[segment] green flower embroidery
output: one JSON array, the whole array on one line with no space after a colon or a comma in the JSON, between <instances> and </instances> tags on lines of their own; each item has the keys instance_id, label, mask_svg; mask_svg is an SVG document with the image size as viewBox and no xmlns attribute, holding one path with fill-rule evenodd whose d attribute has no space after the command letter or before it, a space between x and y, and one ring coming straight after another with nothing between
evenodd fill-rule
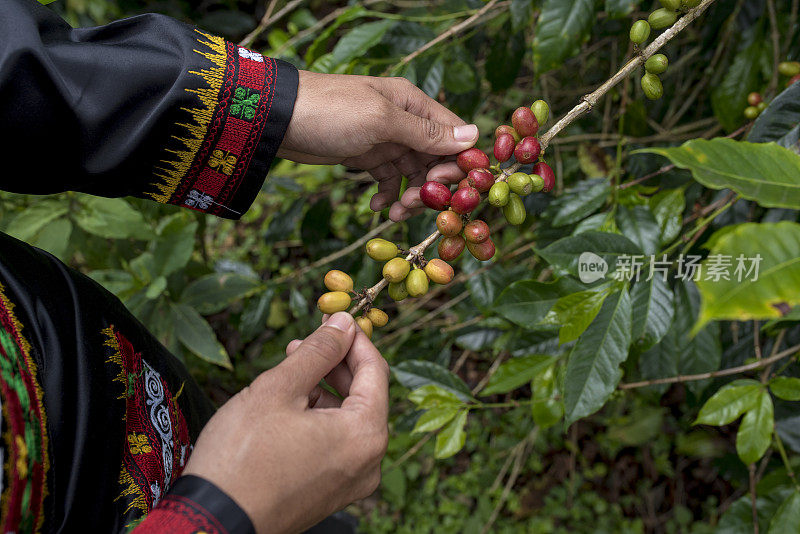
<instances>
[{"instance_id":1,"label":"green flower embroidery","mask_svg":"<svg viewBox=\"0 0 800 534\"><path fill-rule=\"evenodd\" d=\"M261 95L247 88L241 86L236 88L230 110L230 114L239 118L250 121L254 118L257 107L260 101Z\"/></svg>"}]
</instances>

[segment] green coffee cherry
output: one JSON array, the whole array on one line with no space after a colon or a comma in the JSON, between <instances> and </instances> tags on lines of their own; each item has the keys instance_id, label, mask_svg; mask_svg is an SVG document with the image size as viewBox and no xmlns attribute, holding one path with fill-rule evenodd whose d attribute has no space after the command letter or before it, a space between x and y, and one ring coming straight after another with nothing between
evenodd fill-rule
<instances>
[{"instance_id":1,"label":"green coffee cherry","mask_svg":"<svg viewBox=\"0 0 800 534\"><path fill-rule=\"evenodd\" d=\"M508 203L510 190L508 183L504 182L496 182L491 188L488 194L488 202L495 207L500 207L504 206Z\"/></svg>"},{"instance_id":2,"label":"green coffee cherry","mask_svg":"<svg viewBox=\"0 0 800 534\"><path fill-rule=\"evenodd\" d=\"M655 100L660 99L663 95L663 86L660 79L656 74L646 73L641 80L641 87L646 97L651 100Z\"/></svg>"},{"instance_id":3,"label":"green coffee cherry","mask_svg":"<svg viewBox=\"0 0 800 534\"><path fill-rule=\"evenodd\" d=\"M405 279L409 273L411 266L410 262L403 258L397 257L388 261L384 266L382 272L384 278L390 282L399 282Z\"/></svg>"},{"instance_id":4,"label":"green coffee cherry","mask_svg":"<svg viewBox=\"0 0 800 534\"><path fill-rule=\"evenodd\" d=\"M759 112L759 114L764 111L767 107L767 103L762 101L757 104L757 106L756 106Z\"/></svg>"},{"instance_id":5,"label":"green coffee cherry","mask_svg":"<svg viewBox=\"0 0 800 534\"><path fill-rule=\"evenodd\" d=\"M526 220L526 212L525 207L520 196L511 192L508 203L503 208L503 214L508 222L513 225L520 225Z\"/></svg>"},{"instance_id":6,"label":"green coffee cherry","mask_svg":"<svg viewBox=\"0 0 800 534\"><path fill-rule=\"evenodd\" d=\"M681 6L685 8L694 8L698 6L699 6L702 1L703 0L681 0Z\"/></svg>"},{"instance_id":7,"label":"green coffee cherry","mask_svg":"<svg viewBox=\"0 0 800 534\"><path fill-rule=\"evenodd\" d=\"M663 54L655 54L648 59L645 63L645 68L648 73L654 74L658 75L663 73L667 70L669 62L667 57Z\"/></svg>"},{"instance_id":8,"label":"green coffee cherry","mask_svg":"<svg viewBox=\"0 0 800 534\"><path fill-rule=\"evenodd\" d=\"M650 34L651 28L648 22L644 20L637 20L632 26L630 32L630 39L634 44L640 45L648 39Z\"/></svg>"},{"instance_id":9,"label":"green coffee cherry","mask_svg":"<svg viewBox=\"0 0 800 534\"><path fill-rule=\"evenodd\" d=\"M674 12L664 8L660 8L652 12L648 18L649 25L653 29L658 30L670 27L677 21L677 14Z\"/></svg>"},{"instance_id":10,"label":"green coffee cherry","mask_svg":"<svg viewBox=\"0 0 800 534\"><path fill-rule=\"evenodd\" d=\"M426 294L429 288L429 280L424 270L415 267L408 275L405 281L407 291L410 296L415 297L420 297Z\"/></svg>"},{"instance_id":11,"label":"green coffee cherry","mask_svg":"<svg viewBox=\"0 0 800 534\"><path fill-rule=\"evenodd\" d=\"M757 118L759 114L759 109L755 106L748 106L744 111L744 116L749 120L753 120Z\"/></svg>"},{"instance_id":12,"label":"green coffee cherry","mask_svg":"<svg viewBox=\"0 0 800 534\"><path fill-rule=\"evenodd\" d=\"M508 184L512 192L522 196L525 196L531 193L533 189L533 184L529 175L522 172L517 172L508 177Z\"/></svg>"},{"instance_id":13,"label":"green coffee cherry","mask_svg":"<svg viewBox=\"0 0 800 534\"><path fill-rule=\"evenodd\" d=\"M373 238L366 245L366 252L371 258L377 261L387 261L397 256L398 252L397 246L393 243L381 238Z\"/></svg>"},{"instance_id":14,"label":"green coffee cherry","mask_svg":"<svg viewBox=\"0 0 800 534\"><path fill-rule=\"evenodd\" d=\"M778 68L780 74L784 76L791 77L795 76L800 74L800 62L794 61L788 61L779 63Z\"/></svg>"},{"instance_id":15,"label":"green coffee cherry","mask_svg":"<svg viewBox=\"0 0 800 534\"><path fill-rule=\"evenodd\" d=\"M389 296L395 301L398 302L402 301L409 296L406 288L405 281L401 282L389 283L387 291Z\"/></svg>"},{"instance_id":16,"label":"green coffee cherry","mask_svg":"<svg viewBox=\"0 0 800 534\"><path fill-rule=\"evenodd\" d=\"M540 175L536 174L531 174L533 175L529 175L532 185L532 192L539 192L543 190L544 186L544 179Z\"/></svg>"},{"instance_id":17,"label":"green coffee cherry","mask_svg":"<svg viewBox=\"0 0 800 534\"><path fill-rule=\"evenodd\" d=\"M549 116L549 105L543 100L537 100L531 105L531 109L535 116L540 127L545 124L548 120Z\"/></svg>"},{"instance_id":18,"label":"green coffee cherry","mask_svg":"<svg viewBox=\"0 0 800 534\"><path fill-rule=\"evenodd\" d=\"M681 0L660 0L661 5L666 9L673 11L678 11L681 6Z\"/></svg>"}]
</instances>

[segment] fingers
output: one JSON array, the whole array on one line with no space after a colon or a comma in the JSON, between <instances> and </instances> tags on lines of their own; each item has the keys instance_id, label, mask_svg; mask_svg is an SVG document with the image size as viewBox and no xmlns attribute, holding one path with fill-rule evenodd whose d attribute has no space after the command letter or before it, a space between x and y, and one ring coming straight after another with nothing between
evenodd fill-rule
<instances>
[{"instance_id":1,"label":"fingers","mask_svg":"<svg viewBox=\"0 0 800 534\"><path fill-rule=\"evenodd\" d=\"M428 172L426 179L429 181L435 181L446 184L456 183L466 177L466 174L460 169L456 163L451 161L452 162L441 163L432 167Z\"/></svg>"},{"instance_id":2,"label":"fingers","mask_svg":"<svg viewBox=\"0 0 800 534\"><path fill-rule=\"evenodd\" d=\"M403 77L398 78L383 78L386 89L383 93L393 102L403 109L415 115L433 120L448 125L455 126L467 124L460 117L430 97L426 93Z\"/></svg>"},{"instance_id":3,"label":"fingers","mask_svg":"<svg viewBox=\"0 0 800 534\"><path fill-rule=\"evenodd\" d=\"M333 368L333 370L324 377L327 383L333 387L340 395L345 396L349 393L350 386L353 378L352 373L346 362L341 362ZM286 350L286 354L290 355L296 351L301 345L303 340L295 339L288 344ZM315 390L308 396L313 399Z\"/></svg>"},{"instance_id":4,"label":"fingers","mask_svg":"<svg viewBox=\"0 0 800 534\"><path fill-rule=\"evenodd\" d=\"M316 386L309 395L308 407L317 409L328 408L341 408L341 400L331 393L319 386Z\"/></svg>"},{"instance_id":5,"label":"fingers","mask_svg":"<svg viewBox=\"0 0 800 534\"><path fill-rule=\"evenodd\" d=\"M418 116L401 109L397 108L387 122L384 133L386 141L402 144L423 153L437 155L449 155L458 153L473 146L478 138L478 128L474 125L453 125L440 122L434 119Z\"/></svg>"},{"instance_id":6,"label":"fingers","mask_svg":"<svg viewBox=\"0 0 800 534\"><path fill-rule=\"evenodd\" d=\"M348 395L342 403L342 409L361 412L376 424L385 424L388 417L388 400L389 366L372 343L362 332L358 331L346 359L347 364L351 371L353 376Z\"/></svg>"},{"instance_id":7,"label":"fingers","mask_svg":"<svg viewBox=\"0 0 800 534\"><path fill-rule=\"evenodd\" d=\"M394 201L398 198L402 178L400 172L391 162L387 162L368 172L375 178L378 183L378 192L372 198L370 202L370 208L374 211L379 211L390 205Z\"/></svg>"},{"instance_id":8,"label":"fingers","mask_svg":"<svg viewBox=\"0 0 800 534\"><path fill-rule=\"evenodd\" d=\"M345 357L352 345L356 329L354 321L351 315L345 312L338 312L297 346L293 350L282 363L274 369L283 374L282 379L289 385L290 393L295 396L307 397L320 380L330 373Z\"/></svg>"}]
</instances>

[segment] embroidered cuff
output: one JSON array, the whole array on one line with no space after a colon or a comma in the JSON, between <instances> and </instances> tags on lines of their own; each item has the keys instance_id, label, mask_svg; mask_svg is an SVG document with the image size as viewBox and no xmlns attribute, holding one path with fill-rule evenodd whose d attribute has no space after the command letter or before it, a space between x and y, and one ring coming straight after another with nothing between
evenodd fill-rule
<instances>
[{"instance_id":1,"label":"embroidered cuff","mask_svg":"<svg viewBox=\"0 0 800 534\"><path fill-rule=\"evenodd\" d=\"M191 534L202 531L208 534L255 534L254 528L248 516L231 498L211 482L193 475L185 475L176 480L169 492L159 504L135 530L136 534L156 533Z\"/></svg>"},{"instance_id":2,"label":"embroidered cuff","mask_svg":"<svg viewBox=\"0 0 800 534\"><path fill-rule=\"evenodd\" d=\"M160 202L174 204L227 218L238 219L249 207L258 193L292 116L297 91L298 75L296 68L290 64L271 58L211 35L196 30L198 34L198 49L194 51L200 56L203 67L189 72L199 81L198 87L185 89L194 95L196 106L184 108L191 118L187 123L176 125L184 130L186 136L176 137L181 148L168 151L168 156L157 165L154 190L148 195Z\"/></svg>"}]
</instances>

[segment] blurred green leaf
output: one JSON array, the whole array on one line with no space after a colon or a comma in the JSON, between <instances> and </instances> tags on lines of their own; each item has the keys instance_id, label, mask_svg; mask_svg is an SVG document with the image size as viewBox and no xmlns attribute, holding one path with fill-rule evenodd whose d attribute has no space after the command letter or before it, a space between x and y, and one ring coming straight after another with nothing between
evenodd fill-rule
<instances>
[{"instance_id":1,"label":"blurred green leaf","mask_svg":"<svg viewBox=\"0 0 800 534\"><path fill-rule=\"evenodd\" d=\"M741 379L724 386L711 397L702 407L694 424L704 424L716 426L726 425L734 421L744 413L754 408L759 401L763 390L763 385L753 379Z\"/></svg>"},{"instance_id":2,"label":"blurred green leaf","mask_svg":"<svg viewBox=\"0 0 800 534\"><path fill-rule=\"evenodd\" d=\"M768 534L792 534L796 533L798 525L800 525L800 491L794 491L780 506L770 522Z\"/></svg>"},{"instance_id":3,"label":"blurred green leaf","mask_svg":"<svg viewBox=\"0 0 800 534\"><path fill-rule=\"evenodd\" d=\"M769 383L769 388L775 396L781 399L789 401L800 401L800 378L782 376L778 376L771 379Z\"/></svg>"},{"instance_id":4,"label":"blurred green leaf","mask_svg":"<svg viewBox=\"0 0 800 534\"><path fill-rule=\"evenodd\" d=\"M549 355L533 355L518 357L513 357L502 363L491 377L485 388L480 393L481 397L496 394L509 392L532 380L535 376L552 364L556 359Z\"/></svg>"},{"instance_id":5,"label":"blurred green leaf","mask_svg":"<svg viewBox=\"0 0 800 534\"><path fill-rule=\"evenodd\" d=\"M533 45L534 64L539 75L563 65L564 61L578 52L580 46L588 37L595 17L594 8L594 0L545 0L534 31L535 37Z\"/></svg>"},{"instance_id":6,"label":"blurred green leaf","mask_svg":"<svg viewBox=\"0 0 800 534\"><path fill-rule=\"evenodd\" d=\"M225 349L218 341L214 332L206 321L199 314L195 309L185 304L173 303L172 310L175 321L175 331L180 342L203 360L232 370L232 365Z\"/></svg>"},{"instance_id":7,"label":"blurred green leaf","mask_svg":"<svg viewBox=\"0 0 800 534\"><path fill-rule=\"evenodd\" d=\"M128 202L119 198L110 198L81 196L80 201L84 208L75 212L75 221L83 230L91 234L106 238L130 238L146 240L154 238L154 234L140 212L133 209Z\"/></svg>"},{"instance_id":8,"label":"blurred green leaf","mask_svg":"<svg viewBox=\"0 0 800 534\"><path fill-rule=\"evenodd\" d=\"M192 281L183 291L180 298L181 302L192 307L202 314L207 315L219 312L236 300L243 298L256 292L263 287L260 280L229 273L213 273Z\"/></svg>"},{"instance_id":9,"label":"blurred green leaf","mask_svg":"<svg viewBox=\"0 0 800 534\"><path fill-rule=\"evenodd\" d=\"M429 409L421 415L412 431L412 434L429 432L437 430L450 421L459 413L460 409L457 405Z\"/></svg>"},{"instance_id":10,"label":"blurred green leaf","mask_svg":"<svg viewBox=\"0 0 800 534\"><path fill-rule=\"evenodd\" d=\"M437 459L444 459L454 455L463 448L466 438L466 433L464 428L466 424L468 412L464 409L437 434L434 454Z\"/></svg>"},{"instance_id":11,"label":"blurred green leaf","mask_svg":"<svg viewBox=\"0 0 800 534\"><path fill-rule=\"evenodd\" d=\"M37 233L50 223L68 212L68 204L63 202L53 201L41 201L27 207L13 218L5 231L9 235L23 241L27 241L34 237Z\"/></svg>"},{"instance_id":12,"label":"blurred green leaf","mask_svg":"<svg viewBox=\"0 0 800 534\"><path fill-rule=\"evenodd\" d=\"M411 389L416 389L422 386L431 384L452 392L459 398L466 401L472 398L469 387L457 376L444 367L432 362L421 360L406 360L393 366L392 370L398 381L405 387Z\"/></svg>"},{"instance_id":13,"label":"blurred green leaf","mask_svg":"<svg viewBox=\"0 0 800 534\"><path fill-rule=\"evenodd\" d=\"M736 437L736 449L741 460L748 465L757 462L764 454L771 444L774 425L774 409L771 397L764 389L760 389L754 405L744 416Z\"/></svg>"}]
</instances>

